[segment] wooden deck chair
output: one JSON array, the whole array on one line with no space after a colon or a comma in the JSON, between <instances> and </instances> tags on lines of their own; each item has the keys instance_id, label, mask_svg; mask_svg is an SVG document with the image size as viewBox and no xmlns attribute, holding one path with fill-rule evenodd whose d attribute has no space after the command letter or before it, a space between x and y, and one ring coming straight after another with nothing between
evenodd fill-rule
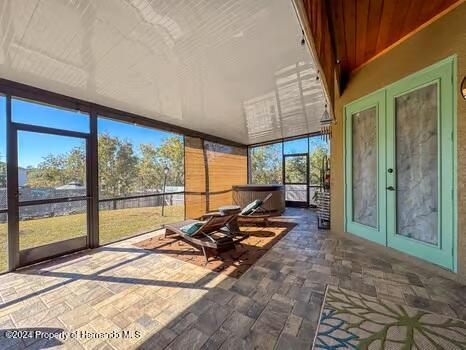
<instances>
[{"instance_id":1,"label":"wooden deck chair","mask_svg":"<svg viewBox=\"0 0 466 350\"><path fill-rule=\"evenodd\" d=\"M219 251L223 251L235 248L233 237L220 229L224 228L227 223L236 218L237 214L231 214L233 215L217 216L210 216L207 221L193 220L187 220L172 224L165 225L165 232L164 236L171 235L178 235L186 241L200 247L204 256L206 265L208 262L207 247Z\"/></svg>"},{"instance_id":2,"label":"wooden deck chair","mask_svg":"<svg viewBox=\"0 0 466 350\"><path fill-rule=\"evenodd\" d=\"M272 197L272 193L270 193L262 200L256 200L247 205L245 208L244 207L239 215L238 213L238 218L243 220L254 219L259 219L263 220L266 226L268 225L268 219L274 216L277 216L277 214L269 212L264 208L264 204Z\"/></svg>"}]
</instances>

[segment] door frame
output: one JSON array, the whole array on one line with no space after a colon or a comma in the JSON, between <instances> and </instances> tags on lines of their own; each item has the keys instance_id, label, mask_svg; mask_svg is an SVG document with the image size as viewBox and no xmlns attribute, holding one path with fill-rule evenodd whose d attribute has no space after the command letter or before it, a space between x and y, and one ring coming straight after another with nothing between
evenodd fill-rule
<instances>
[{"instance_id":1,"label":"door frame","mask_svg":"<svg viewBox=\"0 0 466 350\"><path fill-rule=\"evenodd\" d=\"M283 152L282 167L282 171L283 183L285 187L285 198L286 200L286 185L299 185L306 186L306 202L296 201L289 201L285 200L285 206L294 207L298 207L307 208L309 205L309 153L302 153L284 154ZM304 157L306 160L306 182L300 183L290 183L286 182L286 158L291 158L294 157Z\"/></svg>"},{"instance_id":2,"label":"door frame","mask_svg":"<svg viewBox=\"0 0 466 350\"><path fill-rule=\"evenodd\" d=\"M11 191L8 195L8 240L9 264L15 268L29 265L33 263L80 250L91 247L93 229L92 221L94 217L92 208L93 190L91 185L92 181L91 152L91 135L84 133L14 122L11 119L11 100L9 97L7 101L8 165L8 187ZM35 200L24 201L20 203L19 198L18 167L18 133L21 131L83 139L86 143L86 195L82 196ZM52 203L67 203L72 201L86 201L86 236L77 237L30 248L24 250L20 250L19 238L19 207Z\"/></svg>"},{"instance_id":3,"label":"door frame","mask_svg":"<svg viewBox=\"0 0 466 350\"><path fill-rule=\"evenodd\" d=\"M442 127L441 134L442 140L450 140L449 159L447 165L443 167L439 178L445 174L450 178L451 189L448 194L441 198L446 201L444 207L450 205L451 210L448 210L448 214L450 226L451 248L444 252L448 255L450 263L440 265L452 271L457 273L457 98L456 94L457 82L457 56L453 55L438 62L374 92L348 104L343 107L344 153L343 161L344 177L344 230L349 233L357 235L363 238L375 241L367 232L355 231L356 226L350 221L352 210L352 201L350 188L351 180L351 159L348 154L351 149L351 135L348 135L348 122L347 118L348 112L357 105L363 105L377 94L384 97L386 116L388 117L389 100L387 96L389 91L394 91L399 86L410 86L410 82L418 80L424 76L428 76L437 73L437 78L440 71L444 70L441 88L449 87L451 92L441 96L448 102L440 104L442 108L446 108L443 113L450 116L451 126L447 133ZM401 244L389 244L389 230L393 231L393 221L390 223L386 220L385 242L381 238L378 243L438 265L439 261L434 261L423 252L419 255L412 251L412 247L405 247ZM385 175L385 183L383 187L385 194L384 206L393 205L386 195L385 186L393 185L393 181L387 181ZM384 157L384 174L388 168L388 153L386 149L381 156ZM388 130L386 117L380 125L384 127L383 135L386 139ZM379 191L383 188L379 185Z\"/></svg>"},{"instance_id":4,"label":"door frame","mask_svg":"<svg viewBox=\"0 0 466 350\"><path fill-rule=\"evenodd\" d=\"M386 210L386 205L385 154L385 91L377 91L346 106L344 112L345 155L344 159L345 179L345 231L386 246L386 217L384 214ZM377 204L378 208L377 213L377 227L372 227L353 221L352 171L352 116L357 113L374 107L376 108L377 155Z\"/></svg>"}]
</instances>

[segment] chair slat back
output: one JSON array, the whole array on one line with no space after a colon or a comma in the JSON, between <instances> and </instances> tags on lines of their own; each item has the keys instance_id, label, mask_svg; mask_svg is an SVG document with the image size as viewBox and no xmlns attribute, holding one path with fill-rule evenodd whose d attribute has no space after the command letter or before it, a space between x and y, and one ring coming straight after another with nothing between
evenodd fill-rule
<instances>
[{"instance_id":1,"label":"chair slat back","mask_svg":"<svg viewBox=\"0 0 466 350\"><path fill-rule=\"evenodd\" d=\"M230 215L218 216L214 216L210 217L208 221L196 232L196 234L201 232L204 233L210 233L218 230L222 228L237 216L237 214L228 214Z\"/></svg>"},{"instance_id":2,"label":"chair slat back","mask_svg":"<svg viewBox=\"0 0 466 350\"><path fill-rule=\"evenodd\" d=\"M265 210L263 207L266 202L272 197L272 193L269 193L262 201L260 205L249 214L250 215L260 212L266 211Z\"/></svg>"},{"instance_id":3,"label":"chair slat back","mask_svg":"<svg viewBox=\"0 0 466 350\"><path fill-rule=\"evenodd\" d=\"M273 194L271 193L270 193L263 199L262 204L262 205L267 202L271 198Z\"/></svg>"}]
</instances>

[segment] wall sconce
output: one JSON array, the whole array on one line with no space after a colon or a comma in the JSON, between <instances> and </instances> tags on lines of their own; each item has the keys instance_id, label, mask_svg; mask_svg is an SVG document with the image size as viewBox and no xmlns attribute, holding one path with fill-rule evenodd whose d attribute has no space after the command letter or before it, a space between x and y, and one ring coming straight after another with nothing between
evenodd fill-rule
<instances>
[{"instance_id":1,"label":"wall sconce","mask_svg":"<svg viewBox=\"0 0 466 350\"><path fill-rule=\"evenodd\" d=\"M462 81L460 88L462 97L466 100L466 76L465 76Z\"/></svg>"}]
</instances>

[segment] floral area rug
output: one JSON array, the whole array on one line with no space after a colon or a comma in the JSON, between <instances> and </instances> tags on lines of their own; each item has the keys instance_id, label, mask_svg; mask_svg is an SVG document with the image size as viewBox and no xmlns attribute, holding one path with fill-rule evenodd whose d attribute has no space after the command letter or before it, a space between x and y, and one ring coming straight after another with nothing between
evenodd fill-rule
<instances>
[{"instance_id":1,"label":"floral area rug","mask_svg":"<svg viewBox=\"0 0 466 350\"><path fill-rule=\"evenodd\" d=\"M340 288L328 286L323 304L313 349L417 349L421 350L436 349L466 349L466 323L463 321L432 313L403 305L397 304Z\"/></svg>"}]
</instances>

